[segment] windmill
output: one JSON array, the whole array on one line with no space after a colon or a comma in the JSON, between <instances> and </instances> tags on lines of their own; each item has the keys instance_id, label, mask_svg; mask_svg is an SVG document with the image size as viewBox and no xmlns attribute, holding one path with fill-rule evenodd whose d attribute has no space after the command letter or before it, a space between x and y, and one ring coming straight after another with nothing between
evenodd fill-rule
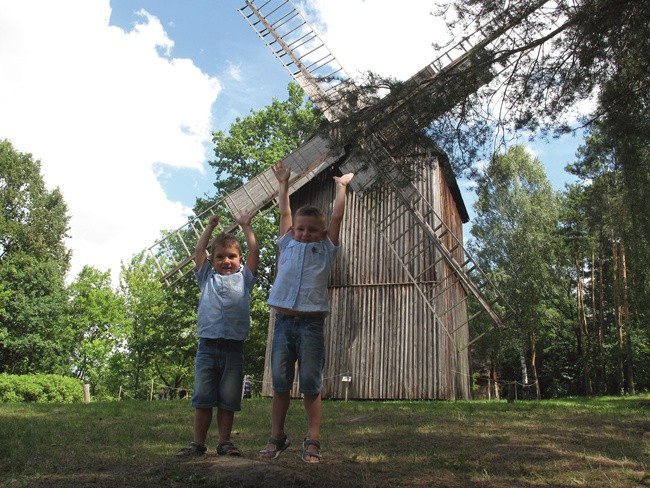
<instances>
[{"instance_id":1,"label":"windmill","mask_svg":"<svg viewBox=\"0 0 650 488\"><path fill-rule=\"evenodd\" d=\"M353 127L353 145L363 150L350 152L350 139L342 145L337 133L317 133L282 160L291 170L290 191L294 208L307 202L323 207L332 200L331 171L356 172L341 235L342 247L330 281L331 312L326 323L327 358L323 397L347 398L350 388L355 398L387 399L410 398L427 399L470 398L469 348L482 334L471 337L470 321L486 315L495 327L503 327L511 309L463 246L462 225L468 218L446 156L433 145L403 148L404 134L422 131L437 114L417 112L417 99L445 95L448 103L439 105L439 116L490 79L470 76L472 63L516 46L518 41L511 29L545 3L541 2L468 35L401 85L401 90L373 103L363 100L357 101L362 122ZM247 0L240 12L330 122L338 120L351 108L352 81L309 24L289 0ZM163 280L169 283L191 270L192 254L183 237L189 234L201 235L206 215L226 206L232 214L245 210L260 210L273 204L278 186L270 168L149 248L159 267ZM461 91L449 93L445 86L451 77L464 77L470 80ZM268 349L262 394L270 394L270 353ZM415 178L403 168L417 168ZM269 338L273 331L273 317L271 313ZM234 229L232 222L224 230Z\"/></svg>"}]
</instances>

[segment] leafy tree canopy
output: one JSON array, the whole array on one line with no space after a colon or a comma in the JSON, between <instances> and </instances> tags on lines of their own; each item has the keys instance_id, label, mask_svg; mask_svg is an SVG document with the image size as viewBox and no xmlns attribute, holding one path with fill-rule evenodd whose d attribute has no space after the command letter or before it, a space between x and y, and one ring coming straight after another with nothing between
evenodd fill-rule
<instances>
[{"instance_id":1,"label":"leafy tree canopy","mask_svg":"<svg viewBox=\"0 0 650 488\"><path fill-rule=\"evenodd\" d=\"M302 90L296 83L288 83L288 99L284 101L274 99L270 105L261 110L252 110L249 116L236 119L227 134L222 131L214 132L213 137L216 159L209 163L216 171L215 187L217 199L233 191L251 178L268 168L279 159L283 158L313 134L320 121L317 111L305 98Z\"/></svg>"},{"instance_id":2,"label":"leafy tree canopy","mask_svg":"<svg viewBox=\"0 0 650 488\"><path fill-rule=\"evenodd\" d=\"M70 329L73 335L71 355L70 359L75 376L90 384L94 395L104 392L106 372L110 356L124 346L126 337L125 324L125 311L123 302L111 286L110 271L102 272L90 266L84 266L75 281L69 286L71 314L70 319Z\"/></svg>"},{"instance_id":3,"label":"leafy tree canopy","mask_svg":"<svg viewBox=\"0 0 650 488\"><path fill-rule=\"evenodd\" d=\"M32 372L59 373L69 373L67 355L69 334L66 329L67 297L64 281L69 265L70 254L64 243L68 226L67 207L59 190L47 190L40 172L40 162L34 160L30 154L18 153L6 139L0 143L0 263L0 371L21 374Z\"/></svg>"}]
</instances>

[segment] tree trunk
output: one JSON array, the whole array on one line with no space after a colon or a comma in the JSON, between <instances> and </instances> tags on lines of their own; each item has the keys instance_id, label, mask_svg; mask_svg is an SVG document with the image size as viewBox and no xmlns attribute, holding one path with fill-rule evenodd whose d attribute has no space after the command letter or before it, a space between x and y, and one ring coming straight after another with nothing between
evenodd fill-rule
<instances>
[{"instance_id":1,"label":"tree trunk","mask_svg":"<svg viewBox=\"0 0 650 488\"><path fill-rule=\"evenodd\" d=\"M623 319L622 314L623 310L621 295L620 270L619 272L620 265L618 253L618 247L615 243L612 248L613 254L613 273L614 307L614 318L617 335L617 353L616 372L617 394L622 395L624 392L625 381L624 374L624 340ZM616 242L612 234L612 243Z\"/></svg>"},{"instance_id":2,"label":"tree trunk","mask_svg":"<svg viewBox=\"0 0 650 488\"><path fill-rule=\"evenodd\" d=\"M534 379L534 383L536 396L537 401L541 399L541 392L539 384L539 381L536 364L536 337L535 330L536 329L532 328L531 333L531 366Z\"/></svg>"},{"instance_id":3,"label":"tree trunk","mask_svg":"<svg viewBox=\"0 0 650 488\"><path fill-rule=\"evenodd\" d=\"M584 392L587 396L593 394L590 369L589 344L589 336L587 320L585 309L584 297L585 293L584 278L579 257L575 257L575 266L577 279L576 286L576 298L577 316L579 327L579 350L582 362Z\"/></svg>"},{"instance_id":4,"label":"tree trunk","mask_svg":"<svg viewBox=\"0 0 650 488\"><path fill-rule=\"evenodd\" d=\"M601 394L606 394L607 390L605 351L605 331L604 308L603 267L602 251L598 252L598 265L596 269L595 264L595 257L592 251L592 260L594 264L594 272L598 271L598 289L594 289L593 303L594 305L593 311L594 320L597 320L597 328L598 354L599 374L598 389ZM594 282L597 280L591 280Z\"/></svg>"},{"instance_id":5,"label":"tree trunk","mask_svg":"<svg viewBox=\"0 0 650 488\"><path fill-rule=\"evenodd\" d=\"M633 354L631 336L631 323L629 315L628 287L627 278L627 265L625 245L622 241L620 244L621 249L620 253L621 263L622 302L622 317L624 333L626 368L626 393L629 395L635 395L635 389L633 369Z\"/></svg>"},{"instance_id":6,"label":"tree trunk","mask_svg":"<svg viewBox=\"0 0 650 488\"><path fill-rule=\"evenodd\" d=\"M520 332L520 358L521 376L524 389L528 384L528 375L525 354L525 345L524 334Z\"/></svg>"},{"instance_id":7,"label":"tree trunk","mask_svg":"<svg viewBox=\"0 0 650 488\"><path fill-rule=\"evenodd\" d=\"M500 385L498 377L497 370L493 363L492 362L490 369L490 373L492 376L492 382L494 386L494 394L495 400L500 400Z\"/></svg>"}]
</instances>

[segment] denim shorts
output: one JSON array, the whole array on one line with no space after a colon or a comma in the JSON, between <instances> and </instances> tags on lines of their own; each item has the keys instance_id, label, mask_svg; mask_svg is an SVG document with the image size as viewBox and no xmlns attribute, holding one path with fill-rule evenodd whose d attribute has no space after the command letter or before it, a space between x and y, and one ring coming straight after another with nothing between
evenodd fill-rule
<instances>
[{"instance_id":1,"label":"denim shorts","mask_svg":"<svg viewBox=\"0 0 650 488\"><path fill-rule=\"evenodd\" d=\"M193 408L207 409L215 407L230 411L239 411L241 407L241 400L243 380L243 341L220 339L212 339L200 338L196 355L194 389L192 397L192 404Z\"/></svg>"},{"instance_id":2,"label":"denim shorts","mask_svg":"<svg viewBox=\"0 0 650 488\"><path fill-rule=\"evenodd\" d=\"M323 328L325 315L312 317L292 316L276 313L271 359L273 390L277 392L286 392L291 390L294 380L295 362L298 360L299 389L302 394L313 395L320 393L322 382L322 375L325 359L325 350Z\"/></svg>"}]
</instances>

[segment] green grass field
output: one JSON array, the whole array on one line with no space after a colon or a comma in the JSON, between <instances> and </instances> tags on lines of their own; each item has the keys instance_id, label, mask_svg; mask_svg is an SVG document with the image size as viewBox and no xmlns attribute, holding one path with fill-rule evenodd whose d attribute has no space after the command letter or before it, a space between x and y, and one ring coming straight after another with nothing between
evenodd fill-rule
<instances>
[{"instance_id":1,"label":"green grass field","mask_svg":"<svg viewBox=\"0 0 650 488\"><path fill-rule=\"evenodd\" d=\"M205 458L177 459L173 454L191 439L193 412L188 401L139 402L131 401L66 405L40 404L0 404L0 486L7 487L155 487L215 486L224 487L275 486L284 487L382 487L401 486L442 487L631 487L650 486L648 467L650 448L650 394L628 398L576 398L541 401L520 401L509 404L504 401L420 402L325 401L323 407L322 438L323 462L318 465L308 465L300 460L300 444L307 424L300 399L292 401L286 430L293 445L275 461L258 460L256 452L264 446L270 427L270 398L245 399L242 411L236 415L233 439L243 453L241 458L217 457L212 429Z\"/></svg>"}]
</instances>

